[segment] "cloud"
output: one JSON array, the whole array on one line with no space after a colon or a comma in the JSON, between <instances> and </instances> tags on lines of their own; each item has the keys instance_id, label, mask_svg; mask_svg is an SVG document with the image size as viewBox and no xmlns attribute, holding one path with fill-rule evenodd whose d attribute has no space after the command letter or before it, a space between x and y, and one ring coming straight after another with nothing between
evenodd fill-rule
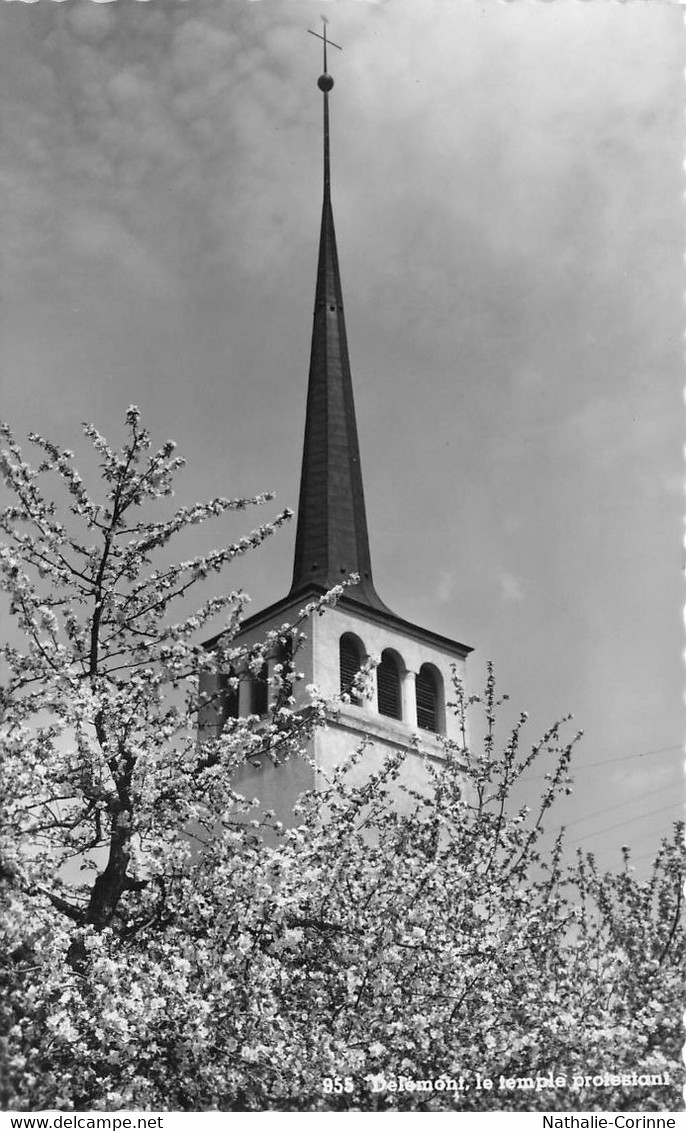
<instances>
[{"instance_id":1,"label":"cloud","mask_svg":"<svg viewBox=\"0 0 686 1131\"><path fill-rule=\"evenodd\" d=\"M285 149L287 139L270 137L274 124L292 100L278 72L263 82L267 56L233 29L242 22L215 8L199 19L186 6L93 4L89 2L46 10L44 41L23 43L21 81L7 85L2 110L11 142L4 174L8 200L7 228L13 237L5 267L14 281L32 283L59 268L60 283L68 287L71 266L79 261L96 213L101 215L103 229L119 230L123 240L101 240L102 269L121 273L128 286L136 283L135 261L141 263L141 285L150 286L150 261L161 262L160 278L204 258L251 267L264 236L253 241L261 192L274 194L273 177L268 176L268 140L273 160ZM274 206L262 210L262 231L265 217L274 220Z\"/></svg>"},{"instance_id":2,"label":"cloud","mask_svg":"<svg viewBox=\"0 0 686 1131\"><path fill-rule=\"evenodd\" d=\"M114 0L94 0L93 3L79 5L70 9L69 14L70 26L75 34L87 42L98 43L111 31L115 13L109 6Z\"/></svg>"},{"instance_id":3,"label":"cloud","mask_svg":"<svg viewBox=\"0 0 686 1131\"><path fill-rule=\"evenodd\" d=\"M455 592L457 580L456 575L452 572L444 570L439 572L438 582L436 588L436 599L441 605L451 601Z\"/></svg>"},{"instance_id":4,"label":"cloud","mask_svg":"<svg viewBox=\"0 0 686 1131\"><path fill-rule=\"evenodd\" d=\"M505 324L515 295L532 287L545 295L550 270L573 277L583 257L590 272L603 269L598 226L612 218L613 237L622 245L636 237L632 194L655 185L635 185L625 173L644 133L632 132L660 82L658 67L645 67L645 36L624 35L619 49L597 66L602 36L617 25L612 13L559 4L555 14L578 39L582 27L588 51L559 53L560 34L537 6L517 5L494 16L475 3L446 7L400 0L393 4L332 5L344 53L336 61L337 86L333 108L337 200L343 201L342 214L356 219L346 232L346 255L379 253L378 269L359 285L387 293L389 317L432 334L451 333L463 318L491 338L496 318ZM12 190L7 221L14 242L8 268L17 279L42 277L58 259L61 285L69 284L71 257L82 253L71 241L82 219L98 210L125 236L118 256L115 240L103 246L103 265L136 285L131 243L140 245L141 286L150 287L150 261L159 264L158 278L174 272L263 273L274 266L274 243L294 253L311 228L312 201L303 186L318 176L319 103L301 53L309 8L297 3L263 11L260 4L126 4L84 2L44 6L43 35L22 43L21 75L7 78L2 108L16 135L5 172ZM415 301L409 303L398 279L398 262L412 262ZM486 276L491 279L489 306L478 300ZM416 208L431 220L418 235ZM541 272L541 258L552 247L565 252L551 255ZM503 183L511 186L507 201L497 194Z\"/></svg>"},{"instance_id":5,"label":"cloud","mask_svg":"<svg viewBox=\"0 0 686 1131\"><path fill-rule=\"evenodd\" d=\"M656 791L663 787L667 789L671 784L677 793L682 790L682 767L683 755L677 748L669 752L665 751L659 764L655 757L647 758L643 765L637 765L640 759L635 759L633 763L624 763L614 770L614 784L627 798L638 797L649 791Z\"/></svg>"},{"instance_id":6,"label":"cloud","mask_svg":"<svg viewBox=\"0 0 686 1131\"><path fill-rule=\"evenodd\" d=\"M522 602L524 599L524 590L521 581L515 576L508 572L502 572L499 577L500 593L501 600L505 602Z\"/></svg>"}]
</instances>

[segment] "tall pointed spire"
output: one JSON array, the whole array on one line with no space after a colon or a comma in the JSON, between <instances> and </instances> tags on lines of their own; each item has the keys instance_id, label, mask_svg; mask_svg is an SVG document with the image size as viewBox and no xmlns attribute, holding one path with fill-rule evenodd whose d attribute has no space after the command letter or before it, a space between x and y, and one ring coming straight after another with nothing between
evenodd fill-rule
<instances>
[{"instance_id":1,"label":"tall pointed spire","mask_svg":"<svg viewBox=\"0 0 686 1131\"><path fill-rule=\"evenodd\" d=\"M317 83L323 94L324 134L324 188L308 388L307 408L293 576L291 594L302 591L314 585L327 590L355 572L361 581L347 592L350 598L362 604L389 612L373 586L357 431L330 188L329 95L334 81L327 71L326 50L333 42L327 39L324 26L324 70Z\"/></svg>"}]
</instances>

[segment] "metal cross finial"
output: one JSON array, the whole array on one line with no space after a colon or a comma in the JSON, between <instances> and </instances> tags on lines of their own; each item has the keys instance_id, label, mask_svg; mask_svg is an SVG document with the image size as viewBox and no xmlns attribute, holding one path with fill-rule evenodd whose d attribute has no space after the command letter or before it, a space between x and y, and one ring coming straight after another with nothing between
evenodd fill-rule
<instances>
[{"instance_id":1,"label":"metal cross finial","mask_svg":"<svg viewBox=\"0 0 686 1131\"><path fill-rule=\"evenodd\" d=\"M323 41L323 67L324 73L327 73L327 45L333 46L342 51L342 47L334 42L327 38L326 27L328 21L325 16L321 16L324 34L322 35L309 29L308 32Z\"/></svg>"}]
</instances>

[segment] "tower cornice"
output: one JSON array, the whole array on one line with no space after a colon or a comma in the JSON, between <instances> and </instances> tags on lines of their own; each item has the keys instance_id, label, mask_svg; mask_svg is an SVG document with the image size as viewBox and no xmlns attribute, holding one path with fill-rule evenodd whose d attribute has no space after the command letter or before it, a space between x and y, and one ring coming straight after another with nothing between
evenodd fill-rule
<instances>
[{"instance_id":1,"label":"tower cornice","mask_svg":"<svg viewBox=\"0 0 686 1131\"><path fill-rule=\"evenodd\" d=\"M410 638L445 651L456 659L465 659L474 649L454 639L401 618L384 606L376 607L358 599L355 594L356 587L348 587L343 595L336 601L335 608L354 615L358 615L365 620L394 630ZM241 622L240 631L241 635L259 627L277 622L292 624L302 610L311 602L315 602L327 592L327 588L314 584L296 593L292 592L279 600L251 615ZM215 647L224 634L219 633L203 644L208 649Z\"/></svg>"}]
</instances>

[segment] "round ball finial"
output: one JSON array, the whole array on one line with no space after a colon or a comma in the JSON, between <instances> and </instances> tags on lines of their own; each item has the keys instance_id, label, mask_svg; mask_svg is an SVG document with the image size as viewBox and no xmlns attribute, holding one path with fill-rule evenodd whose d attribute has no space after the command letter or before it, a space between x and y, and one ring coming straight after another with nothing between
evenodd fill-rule
<instances>
[{"instance_id":1,"label":"round ball finial","mask_svg":"<svg viewBox=\"0 0 686 1131\"><path fill-rule=\"evenodd\" d=\"M334 84L333 78L329 73L324 73L318 78L317 83L318 86L321 91L327 93L333 88Z\"/></svg>"}]
</instances>

